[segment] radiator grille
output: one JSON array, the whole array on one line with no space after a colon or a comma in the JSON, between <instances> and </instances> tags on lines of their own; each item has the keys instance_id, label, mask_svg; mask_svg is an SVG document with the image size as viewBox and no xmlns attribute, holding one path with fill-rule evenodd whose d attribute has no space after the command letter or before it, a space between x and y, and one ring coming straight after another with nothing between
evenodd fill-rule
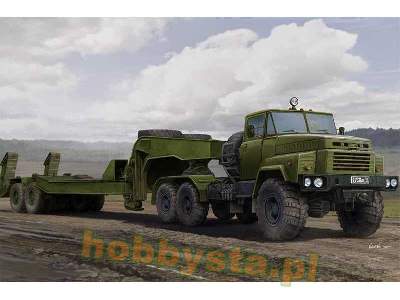
<instances>
[{"instance_id":1,"label":"radiator grille","mask_svg":"<svg viewBox=\"0 0 400 300\"><path fill-rule=\"evenodd\" d=\"M369 153L364 153L344 152L334 152L333 159L333 170L350 171L369 171L370 167L370 160L371 158Z\"/></svg>"}]
</instances>

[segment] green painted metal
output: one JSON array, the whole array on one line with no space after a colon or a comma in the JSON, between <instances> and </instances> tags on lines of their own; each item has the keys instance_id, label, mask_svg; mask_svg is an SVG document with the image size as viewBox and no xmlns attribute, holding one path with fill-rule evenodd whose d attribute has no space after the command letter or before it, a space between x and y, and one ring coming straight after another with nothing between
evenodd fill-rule
<instances>
[{"instance_id":1,"label":"green painted metal","mask_svg":"<svg viewBox=\"0 0 400 300\"><path fill-rule=\"evenodd\" d=\"M307 131L309 131L309 125L305 116L306 113L312 113L333 116L328 113L290 109L288 110L265 110L253 113L246 116L244 132L244 141L240 148L240 160L241 180L256 180L253 196L257 195L258 189L263 181L270 176L280 176L289 182L298 183L300 175L324 174L337 175L353 174L358 175L383 175L383 157L375 154L370 140L356 137L331 134L298 133L268 134L268 126L274 127L273 122L269 125L268 120L271 112L293 112L303 114L306 121ZM262 137L249 137L247 125L248 119L263 115L265 119ZM361 161L363 156L368 163L363 164Z\"/></svg>"},{"instance_id":2,"label":"green painted metal","mask_svg":"<svg viewBox=\"0 0 400 300\"><path fill-rule=\"evenodd\" d=\"M18 160L18 154L13 152L7 152L3 158L1 162L0 184L0 197L7 197L9 192L10 185L10 181L15 178L15 174Z\"/></svg>"},{"instance_id":3,"label":"green painted metal","mask_svg":"<svg viewBox=\"0 0 400 300\"><path fill-rule=\"evenodd\" d=\"M74 178L74 176L38 176L32 180L36 181L38 187L43 191L48 194L95 194L118 195L122 195L125 190L125 181L109 181L98 179L86 179Z\"/></svg>"},{"instance_id":4,"label":"green painted metal","mask_svg":"<svg viewBox=\"0 0 400 300\"><path fill-rule=\"evenodd\" d=\"M146 201L148 193L152 193L154 187L159 179L167 177L173 178L177 176L185 176L194 182L200 187L201 183L188 175L192 175L209 176L213 174L208 170L207 165L210 160L220 158L223 141L215 140L204 140L181 138L151 137L144 137L137 140L133 148L132 155L125 170L126 177L133 179L128 181L127 185L132 185L126 188L132 191L133 195L129 201ZM200 191L202 200L205 196ZM193 168L193 164L198 165Z\"/></svg>"},{"instance_id":5,"label":"green painted metal","mask_svg":"<svg viewBox=\"0 0 400 300\"><path fill-rule=\"evenodd\" d=\"M44 167L45 165L44 172L44 176L57 176L59 167L60 159L60 153L52 152L50 152L46 158L44 162Z\"/></svg>"},{"instance_id":6,"label":"green painted metal","mask_svg":"<svg viewBox=\"0 0 400 300\"><path fill-rule=\"evenodd\" d=\"M128 160L111 160L103 174L102 179L106 181L120 181L125 179L125 174L124 174L126 166L128 162Z\"/></svg>"}]
</instances>

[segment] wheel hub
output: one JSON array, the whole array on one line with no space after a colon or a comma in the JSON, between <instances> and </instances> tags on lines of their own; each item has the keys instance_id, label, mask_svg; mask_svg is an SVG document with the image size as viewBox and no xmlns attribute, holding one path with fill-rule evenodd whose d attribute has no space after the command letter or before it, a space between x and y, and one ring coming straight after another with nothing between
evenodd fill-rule
<instances>
[{"instance_id":1,"label":"wheel hub","mask_svg":"<svg viewBox=\"0 0 400 300\"><path fill-rule=\"evenodd\" d=\"M189 215L191 214L192 208L192 203L189 197L185 197L183 203L183 208L186 214Z\"/></svg>"},{"instance_id":2,"label":"wheel hub","mask_svg":"<svg viewBox=\"0 0 400 300\"><path fill-rule=\"evenodd\" d=\"M171 205L170 204L170 200L168 196L164 195L162 198L161 204L162 208L163 211L165 212L169 211Z\"/></svg>"},{"instance_id":3,"label":"wheel hub","mask_svg":"<svg viewBox=\"0 0 400 300\"><path fill-rule=\"evenodd\" d=\"M265 202L265 214L267 222L271 224L272 225L276 225L279 221L281 217L281 208L278 201L275 197L269 197Z\"/></svg>"}]
</instances>

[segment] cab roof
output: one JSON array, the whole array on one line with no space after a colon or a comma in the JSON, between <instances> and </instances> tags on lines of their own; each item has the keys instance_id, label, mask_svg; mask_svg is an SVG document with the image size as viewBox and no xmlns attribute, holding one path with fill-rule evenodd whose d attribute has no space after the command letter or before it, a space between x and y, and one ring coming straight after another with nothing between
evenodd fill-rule
<instances>
[{"instance_id":1,"label":"cab roof","mask_svg":"<svg viewBox=\"0 0 400 300\"><path fill-rule=\"evenodd\" d=\"M331 113L323 112L310 110L306 110L302 108L298 108L300 109L272 109L262 110L247 114L245 117L247 118L249 117L263 113L272 112L294 112L309 113L313 113L329 115L334 115Z\"/></svg>"}]
</instances>

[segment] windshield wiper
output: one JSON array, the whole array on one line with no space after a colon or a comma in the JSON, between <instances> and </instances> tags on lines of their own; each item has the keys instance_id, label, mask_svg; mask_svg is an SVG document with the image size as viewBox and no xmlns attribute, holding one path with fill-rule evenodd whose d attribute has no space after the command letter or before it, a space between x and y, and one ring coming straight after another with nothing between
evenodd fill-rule
<instances>
[{"instance_id":1,"label":"windshield wiper","mask_svg":"<svg viewBox=\"0 0 400 300\"><path fill-rule=\"evenodd\" d=\"M324 132L328 133L330 131L326 129L318 129L314 131L320 132Z\"/></svg>"}]
</instances>

